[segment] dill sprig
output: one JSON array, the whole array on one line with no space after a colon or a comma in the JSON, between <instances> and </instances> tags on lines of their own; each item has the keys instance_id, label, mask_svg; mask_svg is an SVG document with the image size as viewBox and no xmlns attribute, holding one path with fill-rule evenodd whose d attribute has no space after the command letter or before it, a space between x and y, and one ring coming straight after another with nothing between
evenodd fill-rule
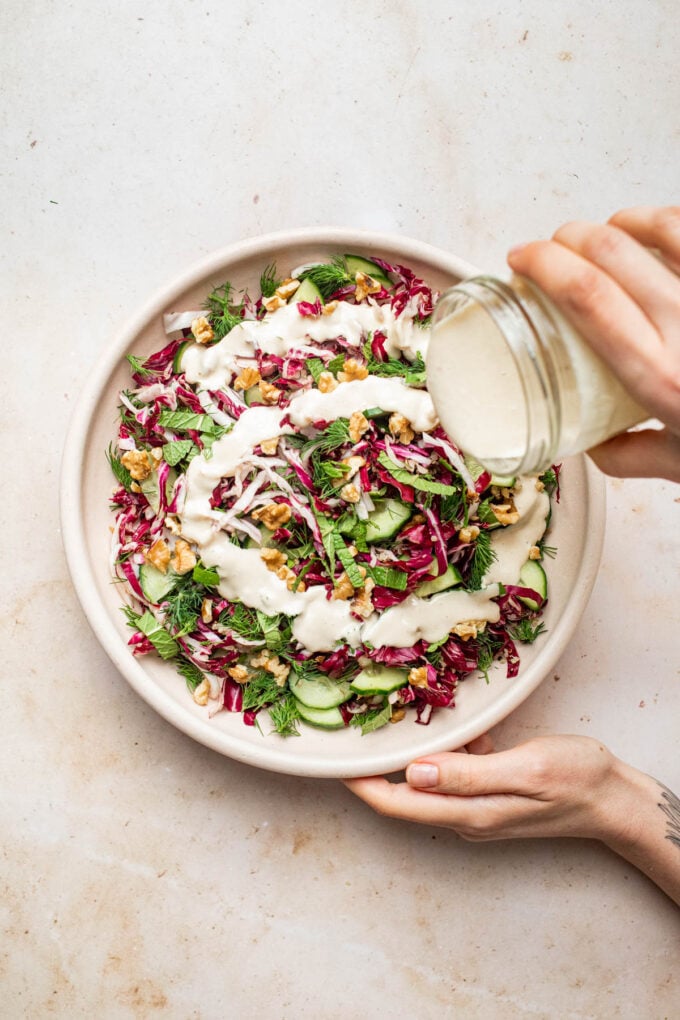
<instances>
[{"instance_id":1,"label":"dill sprig","mask_svg":"<svg viewBox=\"0 0 680 1020\"><path fill-rule=\"evenodd\" d=\"M489 683L489 671L497 655L501 650L503 646L503 639L487 630L478 633L476 640L478 652L477 668L484 676L487 683Z\"/></svg>"},{"instance_id":2,"label":"dill sprig","mask_svg":"<svg viewBox=\"0 0 680 1020\"><path fill-rule=\"evenodd\" d=\"M204 674L194 663L184 657L180 657L176 665L178 673L184 677L189 691L193 693L196 688L204 679Z\"/></svg>"},{"instance_id":3,"label":"dill sprig","mask_svg":"<svg viewBox=\"0 0 680 1020\"><path fill-rule=\"evenodd\" d=\"M220 340L242 321L243 302L237 305L232 302L232 285L228 281L215 288L208 296L205 307L209 314L216 341Z\"/></svg>"},{"instance_id":4,"label":"dill sprig","mask_svg":"<svg viewBox=\"0 0 680 1020\"><path fill-rule=\"evenodd\" d=\"M345 418L338 418L332 422L322 431L305 442L301 448L303 454L313 451L321 453L329 453L350 441L349 430L349 420Z\"/></svg>"},{"instance_id":5,"label":"dill sprig","mask_svg":"<svg viewBox=\"0 0 680 1020\"><path fill-rule=\"evenodd\" d=\"M177 636L183 636L192 632L196 627L205 593L203 588L195 583L190 575L185 575L178 583L174 591L168 594L165 600L166 606L167 620Z\"/></svg>"},{"instance_id":6,"label":"dill sprig","mask_svg":"<svg viewBox=\"0 0 680 1020\"><path fill-rule=\"evenodd\" d=\"M321 263L307 268L300 273L298 278L301 280L310 279L320 292L325 302L336 292L346 286L353 284L354 280L348 272L345 261L342 256L333 256L331 263Z\"/></svg>"},{"instance_id":7,"label":"dill sprig","mask_svg":"<svg viewBox=\"0 0 680 1020\"><path fill-rule=\"evenodd\" d=\"M131 371L133 375L137 375L141 377L147 377L155 374L150 369L146 368L141 358L133 354L127 354L126 358L130 366Z\"/></svg>"},{"instance_id":8,"label":"dill sprig","mask_svg":"<svg viewBox=\"0 0 680 1020\"><path fill-rule=\"evenodd\" d=\"M363 354L366 359L369 374L376 375L380 377L392 377L399 376L403 377L406 383L413 386L424 385L426 377L425 363L419 352L411 363L397 358L390 357L385 361L381 361L375 358L372 353L370 340L363 345Z\"/></svg>"},{"instance_id":9,"label":"dill sprig","mask_svg":"<svg viewBox=\"0 0 680 1020\"><path fill-rule=\"evenodd\" d=\"M298 724L300 719L300 715L297 702L295 698L292 694L288 694L273 704L269 708L269 715L274 727L274 731L283 736L299 736Z\"/></svg>"},{"instance_id":10,"label":"dill sprig","mask_svg":"<svg viewBox=\"0 0 680 1020\"><path fill-rule=\"evenodd\" d=\"M482 530L475 541L475 546L470 570L469 581L469 587L475 591L481 588L483 578L489 568L496 558L496 554L492 546L490 533L486 530Z\"/></svg>"},{"instance_id":11,"label":"dill sprig","mask_svg":"<svg viewBox=\"0 0 680 1020\"><path fill-rule=\"evenodd\" d=\"M265 268L260 277L260 290L263 298L268 298L274 295L276 290L282 281L278 278L275 263L272 263Z\"/></svg>"},{"instance_id":12,"label":"dill sprig","mask_svg":"<svg viewBox=\"0 0 680 1020\"><path fill-rule=\"evenodd\" d=\"M128 469L123 465L121 460L114 453L112 444L110 444L107 451L106 456L112 471L117 481L128 492L132 491L132 477Z\"/></svg>"},{"instance_id":13,"label":"dill sprig","mask_svg":"<svg viewBox=\"0 0 680 1020\"><path fill-rule=\"evenodd\" d=\"M530 618L526 617L518 622L513 628L508 628L512 638L523 643L532 643L541 635L547 631L544 622L539 622L534 626Z\"/></svg>"}]
</instances>

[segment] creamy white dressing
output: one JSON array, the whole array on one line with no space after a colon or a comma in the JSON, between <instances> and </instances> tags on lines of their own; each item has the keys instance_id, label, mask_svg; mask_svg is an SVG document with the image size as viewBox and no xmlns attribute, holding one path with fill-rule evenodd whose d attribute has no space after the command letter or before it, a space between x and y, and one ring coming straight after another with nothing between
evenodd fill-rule
<instances>
[{"instance_id":1,"label":"creamy white dressing","mask_svg":"<svg viewBox=\"0 0 680 1020\"><path fill-rule=\"evenodd\" d=\"M231 601L238 600L269 615L282 613L293 619L292 636L310 653L330 651L341 641L355 648L365 640L376 646L408 647L420 640L439 641L459 623L469 620L498 621L500 608L491 600L498 595L498 583L515 584L530 547L542 536L549 505L548 495L536 491L533 479L526 479L516 499L520 522L491 536L498 558L485 577L486 588L477 592L447 591L426 600L411 595L402 603L362 621L352 616L350 601L328 599L321 585L293 593L262 560L259 548L241 549L220 528L225 514L210 507L211 495L221 479L234 476L260 442L294 431L281 421L287 416L299 429L319 420L331 421L374 406L404 414L418 431L430 431L438 422L429 392L410 388L401 378L370 377L341 384L329 394L313 389L295 395L285 409L260 405L245 410L229 433L213 444L209 458L196 456L186 473L186 495L180 515L182 536L197 544L203 564L218 571L220 595ZM214 346L191 345L184 354L183 369L189 381L205 390L225 387L239 368L234 359L253 356L256 349L282 356L307 344L343 336L356 345L366 333L380 328L387 335L386 349L390 355L425 353L428 332L415 326L407 314L396 319L388 306L350 305L341 302L332 314L315 318L301 316L295 305L288 305L258 321L245 321Z\"/></svg>"},{"instance_id":2,"label":"creamy white dressing","mask_svg":"<svg viewBox=\"0 0 680 1020\"><path fill-rule=\"evenodd\" d=\"M459 591L444 592L426 600L410 594L400 605L384 610L381 615L370 619L362 629L362 638L377 647L410 647L420 640L432 643L446 636L457 624L470 620L484 620L488 622L497 622L500 616L499 606L491 600L499 594L498 584L493 584L482 590L473 592Z\"/></svg>"},{"instance_id":3,"label":"creamy white dressing","mask_svg":"<svg viewBox=\"0 0 680 1020\"><path fill-rule=\"evenodd\" d=\"M514 502L521 519L515 524L503 527L491 532L491 542L496 558L484 576L483 581L487 585L497 582L505 584L517 584L522 566L527 561L530 549L538 543L546 530L546 522L550 507L550 501L546 491L537 491L535 475L521 478L521 489L515 492Z\"/></svg>"}]
</instances>

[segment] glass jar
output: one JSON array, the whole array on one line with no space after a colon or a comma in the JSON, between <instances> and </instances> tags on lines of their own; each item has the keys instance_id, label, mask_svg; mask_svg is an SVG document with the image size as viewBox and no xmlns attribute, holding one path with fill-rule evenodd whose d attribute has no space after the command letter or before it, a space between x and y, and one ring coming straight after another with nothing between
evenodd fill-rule
<instances>
[{"instance_id":1,"label":"glass jar","mask_svg":"<svg viewBox=\"0 0 680 1020\"><path fill-rule=\"evenodd\" d=\"M428 388L441 424L455 443L490 471L499 475L539 473L568 455L581 452L650 417L648 413L636 403L569 322L535 285L516 274L509 282L485 275L463 281L441 295L434 312L426 361Z\"/></svg>"}]
</instances>

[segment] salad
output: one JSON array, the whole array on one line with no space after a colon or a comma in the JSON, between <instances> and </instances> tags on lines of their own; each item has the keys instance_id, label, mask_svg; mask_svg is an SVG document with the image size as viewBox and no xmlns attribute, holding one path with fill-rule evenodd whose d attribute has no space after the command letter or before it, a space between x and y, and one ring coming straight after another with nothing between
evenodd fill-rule
<instances>
[{"instance_id":1,"label":"salad","mask_svg":"<svg viewBox=\"0 0 680 1020\"><path fill-rule=\"evenodd\" d=\"M107 454L114 476L111 571L124 587L132 653L172 659L196 703L212 715L219 711L242 712L243 722L289 737L308 724L328 729L357 726L363 734L406 719L427 725L434 710L453 706L458 682L504 659L508 678L519 671L518 643L532 642L545 630L540 618L548 593L542 560L555 552L544 543L553 492L558 494L558 466L537 477L494 477L457 449L439 425L424 381L429 320L437 295L407 267L352 255L338 255L328 261L299 267L284 278L273 264L263 269L258 294L236 293L228 281L208 294L203 308L165 315L166 344L145 359L130 354L131 386L120 393L118 435Z\"/></svg>"}]
</instances>

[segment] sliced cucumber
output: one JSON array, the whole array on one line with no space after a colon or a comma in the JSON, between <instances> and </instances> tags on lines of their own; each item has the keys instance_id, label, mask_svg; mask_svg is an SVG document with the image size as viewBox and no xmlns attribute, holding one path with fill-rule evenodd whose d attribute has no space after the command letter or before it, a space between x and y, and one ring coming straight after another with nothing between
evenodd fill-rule
<instances>
[{"instance_id":1,"label":"sliced cucumber","mask_svg":"<svg viewBox=\"0 0 680 1020\"><path fill-rule=\"evenodd\" d=\"M323 304L323 298L320 291L310 278L306 278L300 285L291 298L291 303L308 302L313 304L318 301Z\"/></svg>"},{"instance_id":2,"label":"sliced cucumber","mask_svg":"<svg viewBox=\"0 0 680 1020\"><path fill-rule=\"evenodd\" d=\"M462 583L462 576L453 564L449 564L445 572L431 580L427 580L422 583L414 590L414 594L418 597L423 598L441 592Z\"/></svg>"},{"instance_id":3,"label":"sliced cucumber","mask_svg":"<svg viewBox=\"0 0 680 1020\"><path fill-rule=\"evenodd\" d=\"M547 578L544 570L540 563L536 560L527 560L520 571L519 582L520 586L530 588L535 591L545 600L547 596ZM526 597L519 597L521 601L534 611L539 608L539 604L533 599Z\"/></svg>"},{"instance_id":4,"label":"sliced cucumber","mask_svg":"<svg viewBox=\"0 0 680 1020\"><path fill-rule=\"evenodd\" d=\"M329 730L342 728L345 724L342 714L338 708L334 707L326 709L314 708L306 705L298 699L296 699L297 706L301 718L306 722L316 727Z\"/></svg>"},{"instance_id":5,"label":"sliced cucumber","mask_svg":"<svg viewBox=\"0 0 680 1020\"><path fill-rule=\"evenodd\" d=\"M408 670L376 664L366 667L349 683L352 692L366 696L388 694L407 685L408 681Z\"/></svg>"},{"instance_id":6,"label":"sliced cucumber","mask_svg":"<svg viewBox=\"0 0 680 1020\"><path fill-rule=\"evenodd\" d=\"M487 470L479 462L469 455L465 455L464 460L470 474L475 482ZM498 475L492 473L490 477L489 485L511 488L516 484L516 477L507 475Z\"/></svg>"},{"instance_id":7,"label":"sliced cucumber","mask_svg":"<svg viewBox=\"0 0 680 1020\"><path fill-rule=\"evenodd\" d=\"M334 680L320 674L312 678L299 677L293 670L289 677L288 685L296 699L308 708L325 710L336 707L349 699L352 693L348 682Z\"/></svg>"},{"instance_id":8,"label":"sliced cucumber","mask_svg":"<svg viewBox=\"0 0 680 1020\"><path fill-rule=\"evenodd\" d=\"M258 543L254 538L250 537L246 540L245 548L251 549L254 548L267 548L275 546L273 539L273 532L264 525L259 525L259 530L261 537L261 541Z\"/></svg>"},{"instance_id":9,"label":"sliced cucumber","mask_svg":"<svg viewBox=\"0 0 680 1020\"><path fill-rule=\"evenodd\" d=\"M178 347L173 358L173 373L180 373L182 369L181 364L183 355L187 347L191 345L192 341L184 340Z\"/></svg>"},{"instance_id":10,"label":"sliced cucumber","mask_svg":"<svg viewBox=\"0 0 680 1020\"><path fill-rule=\"evenodd\" d=\"M350 275L353 277L359 272L369 276L378 283L380 283L387 289L392 288L392 282L387 274L382 268L372 261L357 255L347 254L345 257L345 262Z\"/></svg>"},{"instance_id":11,"label":"sliced cucumber","mask_svg":"<svg viewBox=\"0 0 680 1020\"><path fill-rule=\"evenodd\" d=\"M249 406L255 401L262 401L262 396L258 384L255 384L244 391L243 395L245 403Z\"/></svg>"},{"instance_id":12,"label":"sliced cucumber","mask_svg":"<svg viewBox=\"0 0 680 1020\"><path fill-rule=\"evenodd\" d=\"M177 581L177 575L172 572L163 573L151 563L144 562L140 567L139 578L140 585L147 599L154 604L160 604L174 587Z\"/></svg>"},{"instance_id":13,"label":"sliced cucumber","mask_svg":"<svg viewBox=\"0 0 680 1020\"><path fill-rule=\"evenodd\" d=\"M366 533L366 539L368 543L380 541L394 536L412 516L413 508L396 499L375 500L375 509L368 514Z\"/></svg>"}]
</instances>

